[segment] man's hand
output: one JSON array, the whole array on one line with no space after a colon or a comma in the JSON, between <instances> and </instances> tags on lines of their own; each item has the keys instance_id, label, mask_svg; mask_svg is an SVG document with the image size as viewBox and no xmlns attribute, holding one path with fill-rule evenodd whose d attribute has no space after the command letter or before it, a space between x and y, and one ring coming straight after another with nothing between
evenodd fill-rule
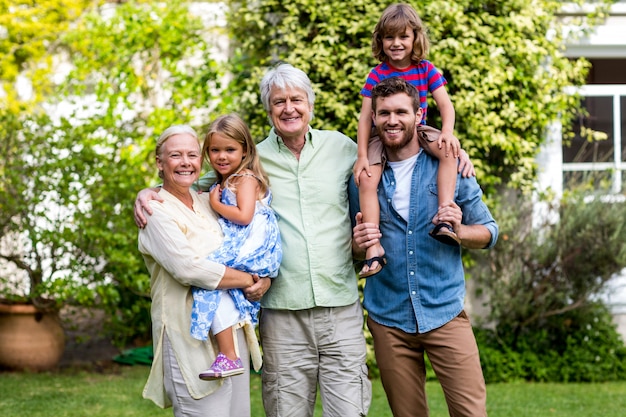
<instances>
[{"instance_id":1,"label":"man's hand","mask_svg":"<svg viewBox=\"0 0 626 417\"><path fill-rule=\"evenodd\" d=\"M148 203L151 200L156 200L160 202L164 202L161 196L159 196L158 192L161 188L148 188L140 191L137 195L134 205L134 218L136 225L140 228L144 228L147 223L147 219L143 211L145 210L148 215L152 215L152 211Z\"/></svg>"},{"instance_id":2,"label":"man's hand","mask_svg":"<svg viewBox=\"0 0 626 417\"><path fill-rule=\"evenodd\" d=\"M260 301L262 297L267 291L271 285L271 278L265 277L261 278L253 274L253 279L256 281L253 285L247 288L243 289L244 294L249 301Z\"/></svg>"},{"instance_id":3,"label":"man's hand","mask_svg":"<svg viewBox=\"0 0 626 417\"><path fill-rule=\"evenodd\" d=\"M467 153L462 149L460 150L459 157L458 172L461 173L462 177L468 178L471 176L475 177L476 174L473 163L471 161Z\"/></svg>"},{"instance_id":4,"label":"man's hand","mask_svg":"<svg viewBox=\"0 0 626 417\"><path fill-rule=\"evenodd\" d=\"M362 213L360 212L355 215L356 225L353 229L353 252L356 257L363 258L367 248L379 242L379 241L382 236L378 225L371 223L363 223L362 218Z\"/></svg>"},{"instance_id":5,"label":"man's hand","mask_svg":"<svg viewBox=\"0 0 626 417\"><path fill-rule=\"evenodd\" d=\"M455 202L450 202L441 206L431 221L435 224L444 221L450 223L458 237L461 239L461 245L466 248L471 249L483 249L488 245L491 239L491 233L488 228L481 224L469 225L462 224L462 210Z\"/></svg>"},{"instance_id":6,"label":"man's hand","mask_svg":"<svg viewBox=\"0 0 626 417\"><path fill-rule=\"evenodd\" d=\"M447 222L452 226L457 234L461 226L462 216L462 210L455 202L451 201L439 207L437 214L432 218L432 223L436 225L442 222Z\"/></svg>"}]
</instances>

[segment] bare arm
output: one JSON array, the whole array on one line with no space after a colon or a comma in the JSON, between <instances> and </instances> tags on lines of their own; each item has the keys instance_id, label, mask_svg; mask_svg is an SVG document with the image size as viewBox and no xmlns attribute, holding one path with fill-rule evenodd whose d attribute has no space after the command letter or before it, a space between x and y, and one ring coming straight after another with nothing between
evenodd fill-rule
<instances>
[{"instance_id":1,"label":"bare arm","mask_svg":"<svg viewBox=\"0 0 626 417\"><path fill-rule=\"evenodd\" d=\"M353 256L357 259L364 259L367 248L378 243L382 235L378 226L373 223L362 223L362 213L360 212L355 215L356 224L353 230L353 235L352 246Z\"/></svg>"},{"instance_id":2,"label":"bare arm","mask_svg":"<svg viewBox=\"0 0 626 417\"><path fill-rule=\"evenodd\" d=\"M436 221L442 221L449 222L454 229L457 235L461 240L461 246L471 249L481 249L486 247L491 240L491 233L488 228L482 225L465 225L461 223L462 217L462 212L459 206L454 201L441 206L433 220L433 224Z\"/></svg>"},{"instance_id":3,"label":"bare arm","mask_svg":"<svg viewBox=\"0 0 626 417\"><path fill-rule=\"evenodd\" d=\"M271 286L271 278L265 277L260 278L254 277L256 281L251 287L244 289L244 293L247 299L251 301L259 301Z\"/></svg>"},{"instance_id":4,"label":"bare arm","mask_svg":"<svg viewBox=\"0 0 626 417\"><path fill-rule=\"evenodd\" d=\"M360 175L364 170L370 177L368 154L368 145L371 131L372 121L372 114L371 98L363 97L362 102L362 106L359 118L357 134L357 161L356 161L353 169L354 179L357 186L359 186L360 179Z\"/></svg>"},{"instance_id":5,"label":"bare arm","mask_svg":"<svg viewBox=\"0 0 626 417\"><path fill-rule=\"evenodd\" d=\"M442 125L441 129L443 133L449 134L453 134L454 130L455 122L455 111L453 105L445 87L442 86L434 91L432 94L442 119Z\"/></svg>"},{"instance_id":6,"label":"bare arm","mask_svg":"<svg viewBox=\"0 0 626 417\"><path fill-rule=\"evenodd\" d=\"M236 270L229 267L226 267L223 277L219 283L216 288L221 289L242 288L246 289L253 286L255 282L253 276L249 273Z\"/></svg>"},{"instance_id":7,"label":"bare arm","mask_svg":"<svg viewBox=\"0 0 626 417\"><path fill-rule=\"evenodd\" d=\"M189 286L195 286L208 289L223 288L246 288L255 284L252 275L226 267L203 256L199 256L196 247L192 245L179 225L163 205L152 202L153 213L149 223L139 232L138 241L139 250L146 258L146 264L152 275L153 268L161 268L165 270L182 285ZM205 239L211 239L210 235Z\"/></svg>"},{"instance_id":8,"label":"bare arm","mask_svg":"<svg viewBox=\"0 0 626 417\"><path fill-rule=\"evenodd\" d=\"M258 180L254 177L250 176L237 177L237 181L233 184L236 188L237 201L237 205L235 206L225 204L220 201L220 194L221 188L216 186L211 192L210 197L210 202L211 206L218 214L234 223L241 225L248 225L252 220L254 215L259 188Z\"/></svg>"},{"instance_id":9,"label":"bare arm","mask_svg":"<svg viewBox=\"0 0 626 417\"><path fill-rule=\"evenodd\" d=\"M460 143L458 139L454 136L455 116L455 111L453 105L445 88L442 86L434 91L432 94L442 119L441 134L437 142L439 148L445 147L445 155L451 155L457 158L459 157Z\"/></svg>"}]
</instances>

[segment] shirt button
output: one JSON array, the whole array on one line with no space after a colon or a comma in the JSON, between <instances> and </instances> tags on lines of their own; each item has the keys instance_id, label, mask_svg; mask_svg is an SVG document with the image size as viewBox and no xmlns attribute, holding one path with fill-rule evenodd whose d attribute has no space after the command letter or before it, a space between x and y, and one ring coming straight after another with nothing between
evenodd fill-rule
<instances>
[{"instance_id":1,"label":"shirt button","mask_svg":"<svg viewBox=\"0 0 626 417\"><path fill-rule=\"evenodd\" d=\"M416 292L414 291L412 291L412 295L416 295Z\"/></svg>"},{"instance_id":2,"label":"shirt button","mask_svg":"<svg viewBox=\"0 0 626 417\"><path fill-rule=\"evenodd\" d=\"M411 276L415 275L413 271L411 271L410 274Z\"/></svg>"},{"instance_id":3,"label":"shirt button","mask_svg":"<svg viewBox=\"0 0 626 417\"><path fill-rule=\"evenodd\" d=\"M409 230L408 234L411 235L412 235L412 230Z\"/></svg>"},{"instance_id":4,"label":"shirt button","mask_svg":"<svg viewBox=\"0 0 626 417\"><path fill-rule=\"evenodd\" d=\"M413 251L409 251L409 255L413 255Z\"/></svg>"}]
</instances>

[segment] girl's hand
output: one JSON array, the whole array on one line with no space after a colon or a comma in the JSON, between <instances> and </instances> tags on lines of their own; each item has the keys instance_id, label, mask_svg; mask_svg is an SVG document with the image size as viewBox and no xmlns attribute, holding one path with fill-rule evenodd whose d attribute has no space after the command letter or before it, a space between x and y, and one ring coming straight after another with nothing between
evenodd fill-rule
<instances>
[{"instance_id":1,"label":"girl's hand","mask_svg":"<svg viewBox=\"0 0 626 417\"><path fill-rule=\"evenodd\" d=\"M459 154L461 149L460 145L460 141L451 133L447 133L442 131L437 141L438 148L441 149L445 146L445 154L447 158L451 153L454 158L459 158Z\"/></svg>"},{"instance_id":2,"label":"girl's hand","mask_svg":"<svg viewBox=\"0 0 626 417\"><path fill-rule=\"evenodd\" d=\"M370 167L369 160L365 157L358 157L354 165L353 170L354 180L357 187L360 185L360 176L364 170L367 176L371 176L371 172L369 170L369 165Z\"/></svg>"},{"instance_id":3,"label":"girl's hand","mask_svg":"<svg viewBox=\"0 0 626 417\"><path fill-rule=\"evenodd\" d=\"M210 197L209 199L211 207L215 210L216 210L217 205L220 204L222 191L221 184L218 184L209 191Z\"/></svg>"}]
</instances>

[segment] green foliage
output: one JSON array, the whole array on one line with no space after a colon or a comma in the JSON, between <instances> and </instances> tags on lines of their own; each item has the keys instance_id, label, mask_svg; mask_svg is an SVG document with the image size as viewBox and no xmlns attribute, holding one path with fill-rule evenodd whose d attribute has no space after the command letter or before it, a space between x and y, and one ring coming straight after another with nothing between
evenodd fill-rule
<instances>
[{"instance_id":1,"label":"green foliage","mask_svg":"<svg viewBox=\"0 0 626 417\"><path fill-rule=\"evenodd\" d=\"M551 122L560 119L565 127L580 104L576 98L565 93L564 87L584 83L588 64L583 60L570 60L563 56L562 23L555 17L563 2L548 0L527 2L516 0L489 2L474 0L455 1L427 0L410 2L420 14L430 32L431 50L428 58L442 71L449 82L447 87L456 110L456 133L475 164L482 184L490 194L496 185L508 184L530 190L535 174L535 157L544 138L544 131ZM258 95L258 85L264 69L278 61L286 61L307 72L313 82L318 98L315 108L316 118L311 122L314 127L339 130L354 138L361 101L359 93L371 68L377 64L371 53L371 33L382 12L392 1L340 1L298 0L283 2L277 0L251 1L231 1L230 26L237 58L233 60L234 79L229 89L233 98L232 107L244 114L259 139L265 137L268 127ZM436 126L441 123L435 111L429 122Z\"/></svg>"},{"instance_id":2,"label":"green foliage","mask_svg":"<svg viewBox=\"0 0 626 417\"><path fill-rule=\"evenodd\" d=\"M509 205L500 204L500 208L495 215L500 224L500 237L495 249L475 255L476 262L470 273L479 294L491 311L485 321L495 330L491 336L483 338L481 349L486 373L492 381L507 381L518 378L546 381L599 381L626 378L625 348L606 309L594 301L614 276L626 267L626 227L622 224L626 214L626 203L607 201L601 198L590 199L574 193L564 198L557 207L543 206L549 211L533 213L531 202L509 201Z\"/></svg>"},{"instance_id":3,"label":"green foliage","mask_svg":"<svg viewBox=\"0 0 626 417\"><path fill-rule=\"evenodd\" d=\"M480 291L487 297L491 312L490 319L519 333L528 326L536 326L549 317L582 307L601 291L609 280L626 266L626 228L622 220L626 217L626 204L622 202L609 202L602 198L591 199L575 193L565 197L558 205L544 205L545 212L533 211L533 203L529 201L514 200L501 204L495 215L500 225L500 235L498 243L494 249L476 255L479 261L470 272Z\"/></svg>"},{"instance_id":4,"label":"green foliage","mask_svg":"<svg viewBox=\"0 0 626 417\"><path fill-rule=\"evenodd\" d=\"M156 181L152 152L157 134L172 123L189 123L197 127L205 126L213 112L236 111L246 118L259 141L270 128L258 96L259 81L266 68L278 61L288 61L309 74L317 94L313 127L340 130L355 138L360 102L359 92L370 69L377 63L371 56L370 33L388 1L355 0L351 2L303 0L230 1L229 28L233 56L228 66L233 78L227 89L217 97L223 68L213 58L213 40L217 33L188 12L186 1L157 2L135 1L112 3L82 0L0 1L0 84L0 145L4 155L0 165L3 186L0 190L0 239L16 244L0 246L0 256L29 277L28 299L41 297L85 305L94 303L107 309L119 343L149 331L149 279L136 248L136 229L132 221L132 204L136 191ZM497 2L427 0L413 3L429 28L432 44L430 58L444 73L457 114L457 135L474 161L488 193L503 182L528 188L534 177L534 158L548 123L560 117L564 126L580 102L562 92L564 86L583 83L587 63L563 58L560 24L554 16L562 2L509 0ZM26 100L17 95L14 82L19 73L32 80L33 96ZM12 290L12 282L3 275L0 282L5 289ZM52 70L59 70L63 80L50 76ZM438 116L433 110L431 124L438 125Z\"/></svg>"},{"instance_id":5,"label":"green foliage","mask_svg":"<svg viewBox=\"0 0 626 417\"><path fill-rule=\"evenodd\" d=\"M258 93L260 80L267 67L279 61L286 61L305 71L312 81L316 93L315 116L311 124L317 128L341 130L355 139L360 107L359 92L369 71L375 64L370 47L371 31L386 2L359 0L348 2L333 1L299 0L284 2L278 0L260 1L246 1L228 1L232 8L229 18L230 34L235 44L235 56L231 61L234 78L229 88L233 102L232 107L244 115L258 140L265 137L269 129L265 112L262 107Z\"/></svg>"},{"instance_id":6,"label":"green foliage","mask_svg":"<svg viewBox=\"0 0 626 417\"><path fill-rule=\"evenodd\" d=\"M153 152L157 137L164 128L175 123L189 123L199 127L205 120L221 75L217 64L210 56L209 30L188 10L186 1L169 3L130 2L84 14L71 30L59 35L53 52L69 57L70 69L55 96L49 96L37 114L3 115L12 125L2 124L3 144L9 151L1 166L9 185L1 191L2 237L21 237L7 254L3 247L0 256L21 270L37 272L27 297L44 296L59 303L94 304L106 310L117 342L123 345L133 338L149 336L149 277L137 248L137 229L133 222L132 205L136 192L157 180Z\"/></svg>"},{"instance_id":7,"label":"green foliage","mask_svg":"<svg viewBox=\"0 0 626 417\"><path fill-rule=\"evenodd\" d=\"M612 320L612 315L603 304L591 303L582 308L548 318L541 328L537 327L528 328L516 336L508 329L498 326L497 330L481 329L476 330L484 376L488 383L522 380L549 382L601 382L626 380L626 348Z\"/></svg>"},{"instance_id":8,"label":"green foliage","mask_svg":"<svg viewBox=\"0 0 626 417\"><path fill-rule=\"evenodd\" d=\"M51 84L50 72L53 60L47 55L49 47L70 24L79 17L92 1L88 0L47 0L34 2L30 0L0 0L0 91L4 92L4 97L0 94L0 107L16 112L20 112L24 99L19 97L15 85L16 77L21 74L31 80L32 88L32 96L27 99L34 102L41 100L44 95L50 92Z\"/></svg>"}]
</instances>

